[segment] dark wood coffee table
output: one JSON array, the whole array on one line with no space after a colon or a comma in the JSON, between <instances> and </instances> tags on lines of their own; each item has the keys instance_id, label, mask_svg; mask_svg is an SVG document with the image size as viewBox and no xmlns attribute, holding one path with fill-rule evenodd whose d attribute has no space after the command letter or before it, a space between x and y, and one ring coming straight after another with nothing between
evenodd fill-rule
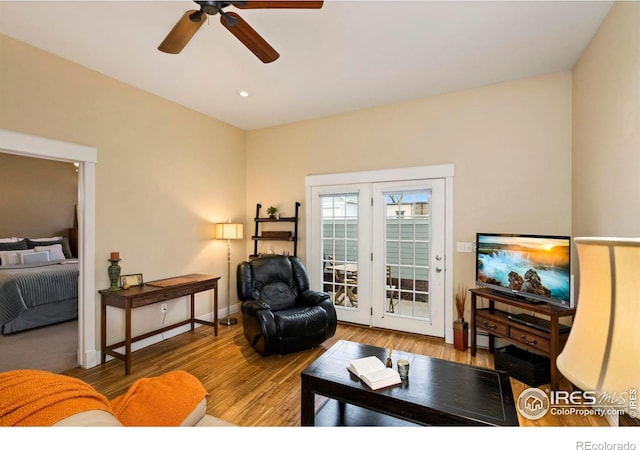
<instances>
[{"instance_id":1,"label":"dark wood coffee table","mask_svg":"<svg viewBox=\"0 0 640 450\"><path fill-rule=\"evenodd\" d=\"M518 418L509 377L506 372L480 368L464 364L394 350L392 356L394 369L399 358L410 360L410 377L403 384L374 391L370 389L347 369L349 360L374 355L386 362L388 349L340 340L301 373L301 426L312 426L316 424L315 395L337 400L338 420L317 424L321 425L348 424L350 411L354 411L359 417L357 425L382 425L386 423L380 416L389 418L391 425L398 424L397 419L421 425L472 425L519 426ZM364 417L363 412L371 414L370 424Z\"/></svg>"}]
</instances>

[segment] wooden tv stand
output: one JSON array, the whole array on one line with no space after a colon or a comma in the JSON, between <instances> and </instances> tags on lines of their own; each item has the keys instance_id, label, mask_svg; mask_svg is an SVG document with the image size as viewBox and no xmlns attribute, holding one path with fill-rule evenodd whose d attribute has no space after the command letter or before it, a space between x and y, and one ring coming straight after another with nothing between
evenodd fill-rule
<instances>
[{"instance_id":1,"label":"wooden tv stand","mask_svg":"<svg viewBox=\"0 0 640 450\"><path fill-rule=\"evenodd\" d=\"M475 356L477 349L476 333L478 329L489 333L489 351L494 354L496 337L504 339L533 352L549 357L550 361L551 390L557 390L559 386L560 374L556 365L556 359L566 343L569 333L559 333L559 317L573 317L576 312L575 308L564 308L544 303L527 303L495 292L485 288L471 289L471 315L470 319L471 331L471 355ZM507 312L495 308L496 303L514 307L533 313L548 316L550 324L550 331L546 332L509 320ZM489 308L478 309L478 297L489 300Z\"/></svg>"}]
</instances>

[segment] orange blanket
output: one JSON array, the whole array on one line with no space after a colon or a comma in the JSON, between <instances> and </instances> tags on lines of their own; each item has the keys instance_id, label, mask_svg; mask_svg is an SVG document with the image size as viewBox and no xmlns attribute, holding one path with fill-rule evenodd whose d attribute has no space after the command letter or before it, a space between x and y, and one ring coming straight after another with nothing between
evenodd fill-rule
<instances>
[{"instance_id":1,"label":"orange blanket","mask_svg":"<svg viewBox=\"0 0 640 450\"><path fill-rule=\"evenodd\" d=\"M87 383L75 378L38 370L16 370L0 373L0 426L49 426L65 418L77 413L89 410L102 410L111 412L110 404L107 398L99 393Z\"/></svg>"},{"instance_id":2,"label":"orange blanket","mask_svg":"<svg viewBox=\"0 0 640 450\"><path fill-rule=\"evenodd\" d=\"M192 410L207 396L207 392L197 378L185 371L175 370L153 378L143 378L135 382L126 393L112 400L111 404L114 414L124 426L179 426L187 417Z\"/></svg>"}]
</instances>

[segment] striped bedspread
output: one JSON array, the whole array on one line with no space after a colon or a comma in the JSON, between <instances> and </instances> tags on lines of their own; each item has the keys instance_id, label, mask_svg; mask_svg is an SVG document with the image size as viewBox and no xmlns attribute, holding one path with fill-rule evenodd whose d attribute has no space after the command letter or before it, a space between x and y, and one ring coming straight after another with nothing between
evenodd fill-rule
<instances>
[{"instance_id":1,"label":"striped bedspread","mask_svg":"<svg viewBox=\"0 0 640 450\"><path fill-rule=\"evenodd\" d=\"M78 297L78 279L79 273L77 260L66 260L62 262L53 262L20 266L0 266L0 325L12 320L29 308L41 305Z\"/></svg>"}]
</instances>

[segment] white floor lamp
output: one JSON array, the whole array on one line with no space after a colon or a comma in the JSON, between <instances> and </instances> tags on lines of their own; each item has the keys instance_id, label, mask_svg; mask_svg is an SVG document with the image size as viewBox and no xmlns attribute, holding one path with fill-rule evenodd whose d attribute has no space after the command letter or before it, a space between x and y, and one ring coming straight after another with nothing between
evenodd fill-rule
<instances>
[{"instance_id":1,"label":"white floor lamp","mask_svg":"<svg viewBox=\"0 0 640 450\"><path fill-rule=\"evenodd\" d=\"M237 323L237 318L230 318L230 287L231 279L230 275L231 259L231 239L243 239L243 224L225 223L215 223L215 235L216 239L227 240L227 317L220 320L220 324L229 326Z\"/></svg>"}]
</instances>

